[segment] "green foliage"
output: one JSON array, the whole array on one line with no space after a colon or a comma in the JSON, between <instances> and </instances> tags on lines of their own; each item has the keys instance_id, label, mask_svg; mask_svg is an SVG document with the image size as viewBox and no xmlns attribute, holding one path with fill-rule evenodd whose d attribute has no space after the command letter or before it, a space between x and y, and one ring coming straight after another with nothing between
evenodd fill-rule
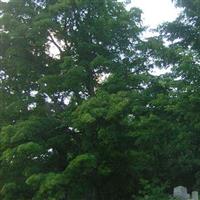
<instances>
[{"instance_id":1,"label":"green foliage","mask_svg":"<svg viewBox=\"0 0 200 200\"><path fill-rule=\"evenodd\" d=\"M160 187L154 184L149 183L148 181L142 180L141 182L143 186L143 190L139 191L139 195L140 194L137 198L136 196L136 200L172 200L175 199L171 197L164 192L165 188L164 187Z\"/></svg>"},{"instance_id":2,"label":"green foliage","mask_svg":"<svg viewBox=\"0 0 200 200\"><path fill-rule=\"evenodd\" d=\"M200 151L199 147L200 117L199 113L200 103L200 72L199 25L200 20L199 9L200 5L198 1L175 1L176 5L184 8L179 18L171 23L167 23L159 27L160 35L144 41L140 37L144 29L141 22L141 11L136 8L126 10L125 3L114 0L11 0L7 2L0 2L0 43L2 51L0 51L0 199L5 200L45 200L131 200L167 200L171 198L167 195L174 186L183 184L191 190L200 188ZM152 76L149 71L155 67L164 68L171 67L172 72L161 76ZM59 55L51 55L50 48L53 44ZM170 42L168 46L163 45L166 39ZM167 187L163 187L164 183L168 183Z\"/></svg>"},{"instance_id":3,"label":"green foliage","mask_svg":"<svg viewBox=\"0 0 200 200\"><path fill-rule=\"evenodd\" d=\"M93 155L85 154L83 155L79 155L69 163L69 164L65 170L65 175L68 183L69 182L75 180L76 180L76 176L80 177L81 175L86 176L92 172L96 167L96 160L94 156Z\"/></svg>"}]
</instances>

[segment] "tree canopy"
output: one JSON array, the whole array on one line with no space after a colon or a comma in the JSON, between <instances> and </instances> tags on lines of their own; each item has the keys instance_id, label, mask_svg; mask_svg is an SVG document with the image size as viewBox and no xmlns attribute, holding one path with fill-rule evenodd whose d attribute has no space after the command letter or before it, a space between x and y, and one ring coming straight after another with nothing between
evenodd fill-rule
<instances>
[{"instance_id":1,"label":"tree canopy","mask_svg":"<svg viewBox=\"0 0 200 200\"><path fill-rule=\"evenodd\" d=\"M162 24L159 28L159 36L146 39L142 39L142 35L145 30L141 18L142 11L136 8L126 9L126 3L115 0L9 0L8 2L0 1L0 132L0 199L5 200L135 200L145 199L150 200L164 200L171 199L168 195L174 186L185 184L190 190L200 188L200 83L200 3L195 0L188 1L184 0L173 2L178 6L183 8L179 17L174 22ZM171 68L171 72L158 76L152 75L151 70L156 67L163 68Z\"/></svg>"}]
</instances>

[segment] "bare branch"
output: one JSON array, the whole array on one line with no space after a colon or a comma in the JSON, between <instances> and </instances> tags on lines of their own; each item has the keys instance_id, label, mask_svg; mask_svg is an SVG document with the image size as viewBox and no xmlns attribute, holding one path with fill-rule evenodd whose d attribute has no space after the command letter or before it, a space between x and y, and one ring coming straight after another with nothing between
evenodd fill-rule
<instances>
[{"instance_id":1,"label":"bare branch","mask_svg":"<svg viewBox=\"0 0 200 200\"><path fill-rule=\"evenodd\" d=\"M50 32L49 31L49 36L50 40L49 41L53 43L58 49L60 52L61 54L63 51L61 48L56 42Z\"/></svg>"}]
</instances>

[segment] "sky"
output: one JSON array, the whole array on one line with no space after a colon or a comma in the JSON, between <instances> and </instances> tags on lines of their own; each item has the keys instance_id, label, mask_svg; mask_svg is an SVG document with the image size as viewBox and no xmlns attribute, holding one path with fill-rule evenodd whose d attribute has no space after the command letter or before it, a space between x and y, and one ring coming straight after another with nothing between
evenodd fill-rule
<instances>
[{"instance_id":1,"label":"sky","mask_svg":"<svg viewBox=\"0 0 200 200\"><path fill-rule=\"evenodd\" d=\"M132 0L130 2L132 3L128 4L128 6L129 8L134 6L140 8L143 12L142 18L145 26L149 26L152 28L156 28L156 26L164 22L169 21L173 21L178 15L180 11L179 9L175 8L175 7L172 2L172 0Z\"/></svg>"},{"instance_id":2,"label":"sky","mask_svg":"<svg viewBox=\"0 0 200 200\"><path fill-rule=\"evenodd\" d=\"M144 27L145 26L147 26L150 28L145 32L143 37L149 37L155 35L155 33L153 33L149 30L154 29L159 25L165 22L170 22L176 19L177 18L181 10L175 7L171 0L129 0L131 3L127 5L127 8L136 7L140 8L143 12L142 18ZM164 74L171 71L169 70L171 69L159 69L155 67L150 73L157 76L158 75Z\"/></svg>"}]
</instances>

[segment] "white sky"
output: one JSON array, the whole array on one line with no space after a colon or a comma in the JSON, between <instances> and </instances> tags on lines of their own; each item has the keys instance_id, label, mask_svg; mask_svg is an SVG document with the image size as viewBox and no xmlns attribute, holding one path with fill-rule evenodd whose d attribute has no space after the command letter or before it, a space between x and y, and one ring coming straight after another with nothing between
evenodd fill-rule
<instances>
[{"instance_id":1,"label":"white sky","mask_svg":"<svg viewBox=\"0 0 200 200\"><path fill-rule=\"evenodd\" d=\"M137 7L141 9L143 12L142 18L144 27L145 26L149 26L149 30L146 31L144 35L144 37L149 37L155 35L155 33L150 32L150 29L155 29L157 26L165 22L170 22L176 19L178 16L181 10L175 7L171 0L128 0L132 3L128 4L127 8L133 7ZM171 71L169 70L171 69L159 69L155 67L151 72L151 74L155 75L159 75L164 74Z\"/></svg>"},{"instance_id":2,"label":"white sky","mask_svg":"<svg viewBox=\"0 0 200 200\"><path fill-rule=\"evenodd\" d=\"M180 8L179 10L173 5L172 0L131 0L131 3L127 6L130 7L136 7L140 8L143 12L143 21L145 26L149 26L152 28L156 28L156 26L164 22L169 21L173 21L178 15L180 11Z\"/></svg>"}]
</instances>

